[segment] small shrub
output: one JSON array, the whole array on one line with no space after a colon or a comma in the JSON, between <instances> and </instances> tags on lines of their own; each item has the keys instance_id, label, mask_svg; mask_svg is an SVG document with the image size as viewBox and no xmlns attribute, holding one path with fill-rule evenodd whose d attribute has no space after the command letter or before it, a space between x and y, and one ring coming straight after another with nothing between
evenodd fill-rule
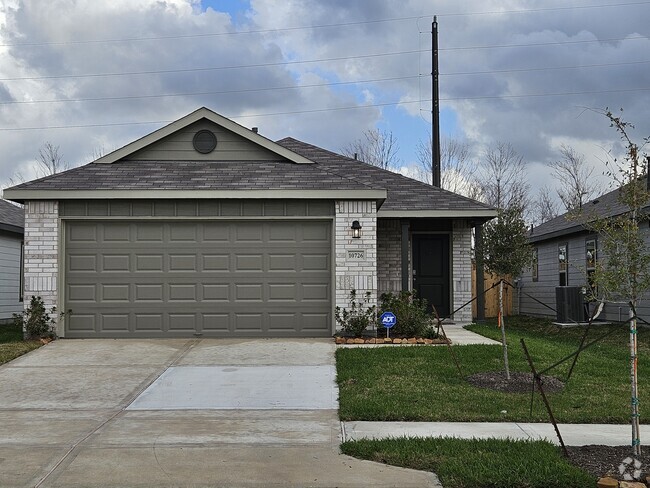
<instances>
[{"instance_id":1,"label":"small shrub","mask_svg":"<svg viewBox=\"0 0 650 488\"><path fill-rule=\"evenodd\" d=\"M56 314L56 307L52 307L49 312L46 309L43 300L40 296L32 296L29 307L21 313L13 315L14 324L26 331L27 338L55 338L55 320L51 315Z\"/></svg>"},{"instance_id":2,"label":"small shrub","mask_svg":"<svg viewBox=\"0 0 650 488\"><path fill-rule=\"evenodd\" d=\"M417 337L429 336L435 332L432 327L432 321L431 317L427 312L427 303L425 299L418 298L415 291L403 291L397 294L391 293L383 293L380 298L381 303L380 310L380 314L386 311L390 311L395 314L397 321L396 325L391 329L391 334L396 336ZM431 332L427 331L431 328Z\"/></svg>"},{"instance_id":3,"label":"small shrub","mask_svg":"<svg viewBox=\"0 0 650 488\"><path fill-rule=\"evenodd\" d=\"M351 289L349 296L349 308L342 308L337 306L335 310L335 317L337 321L346 335L351 335L355 337L361 336L364 330L375 323L376 317L376 305L369 305L371 296L371 292L366 292L363 298L358 300L356 289Z\"/></svg>"}]
</instances>

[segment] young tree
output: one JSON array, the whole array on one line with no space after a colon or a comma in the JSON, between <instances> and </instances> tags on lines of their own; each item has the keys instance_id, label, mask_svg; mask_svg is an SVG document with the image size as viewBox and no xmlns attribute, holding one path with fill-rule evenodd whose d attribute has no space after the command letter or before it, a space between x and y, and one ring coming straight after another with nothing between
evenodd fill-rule
<instances>
[{"instance_id":1,"label":"young tree","mask_svg":"<svg viewBox=\"0 0 650 488\"><path fill-rule=\"evenodd\" d=\"M381 168L390 170L395 169L399 166L400 161L397 155L399 150L399 146L392 132L375 129L365 131L362 138L358 139L342 149L342 154Z\"/></svg>"},{"instance_id":2,"label":"young tree","mask_svg":"<svg viewBox=\"0 0 650 488\"><path fill-rule=\"evenodd\" d=\"M587 202L601 193L602 189L593 176L595 168L588 165L583 155L578 153L572 148L562 144L560 151L562 158L550 163L552 171L552 176L560 185L557 191L559 197L567 211L574 211L581 208L583 204Z\"/></svg>"},{"instance_id":3,"label":"young tree","mask_svg":"<svg viewBox=\"0 0 650 488\"><path fill-rule=\"evenodd\" d=\"M60 152L60 146L54 146L51 142L46 141L39 150L37 158L37 173L42 177L56 174L63 171L70 169L69 163L65 162Z\"/></svg>"},{"instance_id":4,"label":"young tree","mask_svg":"<svg viewBox=\"0 0 650 488\"><path fill-rule=\"evenodd\" d=\"M610 111L601 112L609 119L611 125L618 133L626 149L626 154L622 160L613 159L613 167L609 174L620 186L618 199L620 203L628 210L620 215L594 218L588 214L580 216L586 222L585 226L598 233L600 246L604 259L598 260L592 280L598 288L598 293L607 301L625 302L629 304L630 360L632 447L635 455L641 455L639 428L639 418L637 354L637 330L636 307L644 292L650 290L650 250L644 240L641 229L647 227L648 217L645 210L650 201L646 180L648 175L649 156L643 152L643 147L650 142L650 136L640 146L633 142L627 131L632 125Z\"/></svg>"},{"instance_id":5,"label":"young tree","mask_svg":"<svg viewBox=\"0 0 650 488\"><path fill-rule=\"evenodd\" d=\"M522 210L515 205L509 207L498 209L498 214L496 218L483 225L483 244L476 250L481 255L486 271L496 275L501 279L499 287L499 310L505 373L508 381L510 376L503 307L503 283L506 276L518 276L532 261L532 249L527 239L527 226L522 216Z\"/></svg>"},{"instance_id":6,"label":"young tree","mask_svg":"<svg viewBox=\"0 0 650 488\"><path fill-rule=\"evenodd\" d=\"M441 141L441 187L452 192L475 199L479 196L480 188L475 178L478 167L476 160L473 156L469 143L448 137L443 137ZM432 179L432 141L430 136L427 142L419 141L417 147L418 168L417 173L417 178L430 184Z\"/></svg>"}]
</instances>

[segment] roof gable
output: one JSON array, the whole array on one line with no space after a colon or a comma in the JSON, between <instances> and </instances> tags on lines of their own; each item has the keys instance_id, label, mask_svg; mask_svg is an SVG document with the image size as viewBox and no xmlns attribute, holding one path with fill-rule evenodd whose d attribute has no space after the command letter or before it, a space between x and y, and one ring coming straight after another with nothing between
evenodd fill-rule
<instances>
[{"instance_id":1,"label":"roof gable","mask_svg":"<svg viewBox=\"0 0 650 488\"><path fill-rule=\"evenodd\" d=\"M108 164L123 160L172 160L176 161L203 160L217 161L256 160L285 160L300 164L312 164L309 159L290 150L206 108L202 107L180 119L96 160L95 163ZM217 136L217 148L208 154L203 154L193 149L192 138L199 130L209 130Z\"/></svg>"}]
</instances>

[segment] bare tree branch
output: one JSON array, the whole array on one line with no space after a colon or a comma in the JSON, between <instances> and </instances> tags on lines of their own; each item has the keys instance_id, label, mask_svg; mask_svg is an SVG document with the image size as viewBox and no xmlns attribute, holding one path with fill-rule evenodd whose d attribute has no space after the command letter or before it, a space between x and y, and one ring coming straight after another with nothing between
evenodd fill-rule
<instances>
[{"instance_id":1,"label":"bare tree branch","mask_svg":"<svg viewBox=\"0 0 650 488\"><path fill-rule=\"evenodd\" d=\"M526 214L530 205L529 188L523 157L517 153L510 143L498 142L487 150L482 159L478 174L480 179L482 201L499 209L519 208L522 214Z\"/></svg>"},{"instance_id":2,"label":"bare tree branch","mask_svg":"<svg viewBox=\"0 0 650 488\"><path fill-rule=\"evenodd\" d=\"M381 168L390 170L397 169L400 163L397 153L400 149L396 139L391 131L384 131L377 129L364 131L363 137L351 143L342 149L342 153L348 157L352 157Z\"/></svg>"},{"instance_id":3,"label":"bare tree branch","mask_svg":"<svg viewBox=\"0 0 650 488\"><path fill-rule=\"evenodd\" d=\"M559 214L558 206L556 201L552 195L552 191L548 186L544 185L539 189L536 200L532 204L532 219L534 225L538 225L548 221L558 216Z\"/></svg>"},{"instance_id":4,"label":"bare tree branch","mask_svg":"<svg viewBox=\"0 0 650 488\"><path fill-rule=\"evenodd\" d=\"M65 162L60 152L60 146L54 146L51 142L46 141L39 150L37 158L37 174L41 177L57 174L58 173L70 169L69 163Z\"/></svg>"},{"instance_id":5,"label":"bare tree branch","mask_svg":"<svg viewBox=\"0 0 650 488\"><path fill-rule=\"evenodd\" d=\"M601 185L593 178L594 168L588 166L583 155L578 153L572 148L562 144L560 151L562 157L561 159L550 163L553 178L557 180L560 186L557 190L557 193L567 212L581 208L584 203L599 195L602 191Z\"/></svg>"},{"instance_id":6,"label":"bare tree branch","mask_svg":"<svg viewBox=\"0 0 650 488\"><path fill-rule=\"evenodd\" d=\"M443 137L441 141L441 187L447 190L476 199L480 193L480 188L476 181L475 176L478 165L473 156L469 143L448 137ZM417 174L419 179L430 184L432 179L432 145L431 136L427 142L419 141L417 147L418 167Z\"/></svg>"}]
</instances>

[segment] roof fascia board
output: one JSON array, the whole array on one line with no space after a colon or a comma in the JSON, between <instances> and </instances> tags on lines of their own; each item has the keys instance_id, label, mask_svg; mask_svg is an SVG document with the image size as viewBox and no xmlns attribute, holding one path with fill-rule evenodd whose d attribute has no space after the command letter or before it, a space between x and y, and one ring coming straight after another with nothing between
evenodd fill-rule
<instances>
[{"instance_id":1,"label":"roof fascia board","mask_svg":"<svg viewBox=\"0 0 650 488\"><path fill-rule=\"evenodd\" d=\"M452 218L456 217L460 218L483 217L490 219L497 216L496 210L490 209L465 210L461 209L462 210L379 210L377 214L377 218L405 218L409 217L418 218Z\"/></svg>"},{"instance_id":2,"label":"roof fascia board","mask_svg":"<svg viewBox=\"0 0 650 488\"><path fill-rule=\"evenodd\" d=\"M4 198L15 201L40 200L68 200L91 199L316 199L339 200L373 200L382 201L387 198L387 191L382 189L374 190L312 190L290 189L238 190L144 190L140 189L130 190L52 190L6 189L4 193Z\"/></svg>"},{"instance_id":3,"label":"roof fascia board","mask_svg":"<svg viewBox=\"0 0 650 488\"><path fill-rule=\"evenodd\" d=\"M204 118L266 149L295 163L302 164L314 164L314 162L256 133L249 129L206 108L203 107L169 124L92 162L109 164L125 158L134 153L162 139L167 136L184 128Z\"/></svg>"},{"instance_id":4,"label":"roof fascia board","mask_svg":"<svg viewBox=\"0 0 650 488\"><path fill-rule=\"evenodd\" d=\"M0 231L3 231L16 234L23 236L24 234L24 228L17 226L9 224L4 223L0 223Z\"/></svg>"},{"instance_id":5,"label":"roof fascia board","mask_svg":"<svg viewBox=\"0 0 650 488\"><path fill-rule=\"evenodd\" d=\"M528 238L529 242L540 242L572 234L583 232L590 232L582 225L578 224L571 227L552 232L547 233L539 235L529 235Z\"/></svg>"}]
</instances>

